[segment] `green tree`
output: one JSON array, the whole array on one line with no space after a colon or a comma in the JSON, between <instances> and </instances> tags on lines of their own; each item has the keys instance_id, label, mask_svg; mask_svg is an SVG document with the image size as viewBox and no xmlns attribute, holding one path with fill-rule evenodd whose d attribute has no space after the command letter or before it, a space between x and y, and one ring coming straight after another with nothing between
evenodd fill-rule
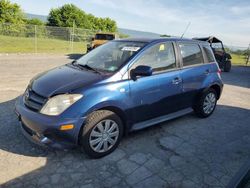
<instances>
[{"instance_id":1,"label":"green tree","mask_svg":"<svg viewBox=\"0 0 250 188\"><path fill-rule=\"evenodd\" d=\"M24 14L19 5L15 3L12 3L8 0L0 0L0 25L1 23L0 30L0 34L4 35L13 36L24 36L25 34L26 29L24 25L25 21L24 23L25 18Z\"/></svg>"},{"instance_id":2,"label":"green tree","mask_svg":"<svg viewBox=\"0 0 250 188\"><path fill-rule=\"evenodd\" d=\"M25 20L26 24L32 25L36 25L41 26L45 25L45 23L39 19L35 18L31 18L33 19L27 19Z\"/></svg>"},{"instance_id":3,"label":"green tree","mask_svg":"<svg viewBox=\"0 0 250 188\"><path fill-rule=\"evenodd\" d=\"M51 10L48 17L48 21L47 25L51 26L68 27L73 27L73 23L77 27L87 29L104 31L111 32L116 32L117 30L117 26L115 21L109 18L100 18L93 16L95 15L85 13L85 12L74 5L72 4L66 4L61 7L57 8Z\"/></svg>"},{"instance_id":4,"label":"green tree","mask_svg":"<svg viewBox=\"0 0 250 188\"><path fill-rule=\"evenodd\" d=\"M115 21L110 19L111 18L101 18L101 22L103 29L102 27L103 31L116 32L117 30L117 26Z\"/></svg>"},{"instance_id":5,"label":"green tree","mask_svg":"<svg viewBox=\"0 0 250 188\"><path fill-rule=\"evenodd\" d=\"M8 0L0 0L0 23L4 23L19 24L23 24L24 22L25 17L23 12L18 4L14 3L12 3Z\"/></svg>"},{"instance_id":6,"label":"green tree","mask_svg":"<svg viewBox=\"0 0 250 188\"><path fill-rule=\"evenodd\" d=\"M48 25L51 26L68 27L72 27L74 23L76 27L84 28L86 29L90 29L90 25L89 21L85 12L74 5L72 4L66 4L59 8L51 9L51 10L48 17Z\"/></svg>"}]
</instances>

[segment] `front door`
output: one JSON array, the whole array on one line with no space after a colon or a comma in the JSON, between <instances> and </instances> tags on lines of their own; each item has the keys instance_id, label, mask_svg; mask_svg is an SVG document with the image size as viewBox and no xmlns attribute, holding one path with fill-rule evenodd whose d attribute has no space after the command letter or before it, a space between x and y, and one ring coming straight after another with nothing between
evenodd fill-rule
<instances>
[{"instance_id":1,"label":"front door","mask_svg":"<svg viewBox=\"0 0 250 188\"><path fill-rule=\"evenodd\" d=\"M134 123L140 122L155 118L166 114L172 112L173 108L173 100L176 96L181 94L182 84L180 77L179 72L176 68L176 59L172 42L162 42L154 45L146 50L135 62L130 69L131 70L135 68L140 65L146 65L152 67L153 71L153 75L145 77L140 77L135 81L131 80L129 81L130 87L130 96L132 101L134 105L133 111L133 115Z\"/></svg>"}]
</instances>

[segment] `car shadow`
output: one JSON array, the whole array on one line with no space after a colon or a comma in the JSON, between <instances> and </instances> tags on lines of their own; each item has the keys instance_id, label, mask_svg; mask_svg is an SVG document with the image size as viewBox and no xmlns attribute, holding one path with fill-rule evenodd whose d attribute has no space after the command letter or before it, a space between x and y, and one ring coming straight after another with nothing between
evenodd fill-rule
<instances>
[{"instance_id":1,"label":"car shadow","mask_svg":"<svg viewBox=\"0 0 250 188\"><path fill-rule=\"evenodd\" d=\"M8 153L26 156L39 157L46 157L46 165L25 174L15 178L1 185L3 187L50 187L53 182L56 185L68 187L83 185L90 183L94 185L94 187L110 187L101 179L100 170L108 171L117 174L116 163L113 159L120 155L116 151L108 156L101 159L94 160L89 158L78 149L74 149L66 151L58 150L45 149L31 143L22 135L17 118L14 112L14 106L16 99L14 99L6 102L0 103L0 111L1 115L0 120L0 149ZM149 140L152 140L152 136L165 134L164 130L173 129L180 129L184 126L189 126L186 122L189 122L190 126L197 126L197 127L208 126L209 123L218 121L220 115L229 116L233 114L239 114L240 118L248 117L249 113L249 110L236 107L218 105L217 109L213 115L207 120L196 118L193 113L187 115L149 128L129 134L126 138L124 138L119 148L127 153L122 157L128 157L129 153L138 152L150 152L150 148L154 148L155 143ZM227 118L220 118L220 124L224 124L228 123ZM138 144L141 142L146 142L142 145ZM161 149L156 147L157 151ZM249 127L247 129L250 134ZM137 147L141 145L141 149Z\"/></svg>"},{"instance_id":2,"label":"car shadow","mask_svg":"<svg viewBox=\"0 0 250 188\"><path fill-rule=\"evenodd\" d=\"M14 111L15 101L16 101L18 97L16 98L11 100L0 104L0 110L1 114L0 123L0 149L9 152L27 156L34 156L34 157L47 154L47 150L41 147L38 147L32 143L28 142L21 133L20 130L20 124Z\"/></svg>"},{"instance_id":3,"label":"car shadow","mask_svg":"<svg viewBox=\"0 0 250 188\"><path fill-rule=\"evenodd\" d=\"M250 67L248 66L232 66L232 68L230 72L222 72L221 77L222 75L222 79L225 84L237 86L241 87L250 88Z\"/></svg>"}]
</instances>

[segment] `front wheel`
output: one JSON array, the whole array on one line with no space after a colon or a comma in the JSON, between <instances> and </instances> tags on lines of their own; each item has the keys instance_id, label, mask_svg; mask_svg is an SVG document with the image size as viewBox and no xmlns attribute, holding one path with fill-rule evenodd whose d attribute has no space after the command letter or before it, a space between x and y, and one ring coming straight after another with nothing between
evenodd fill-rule
<instances>
[{"instance_id":1,"label":"front wheel","mask_svg":"<svg viewBox=\"0 0 250 188\"><path fill-rule=\"evenodd\" d=\"M86 124L84 125L81 137L81 141L82 149L91 157L95 158L99 158L109 154L110 153L116 149L119 144L123 134L123 125L121 119L114 113L110 111L106 110L98 110L100 111L96 111L89 115L86 121Z\"/></svg>"},{"instance_id":2,"label":"front wheel","mask_svg":"<svg viewBox=\"0 0 250 188\"><path fill-rule=\"evenodd\" d=\"M209 89L201 94L201 95L198 99L194 107L194 110L196 114L200 117L205 118L211 115L215 109L217 102L217 94L215 90L211 88Z\"/></svg>"}]
</instances>

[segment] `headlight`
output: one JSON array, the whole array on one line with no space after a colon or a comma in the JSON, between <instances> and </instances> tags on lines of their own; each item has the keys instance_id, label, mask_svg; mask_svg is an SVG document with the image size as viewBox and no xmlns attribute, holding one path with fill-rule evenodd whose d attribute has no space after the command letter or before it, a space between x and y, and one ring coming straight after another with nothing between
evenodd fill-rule
<instances>
[{"instance_id":1,"label":"headlight","mask_svg":"<svg viewBox=\"0 0 250 188\"><path fill-rule=\"evenodd\" d=\"M81 99L83 95L79 94L61 94L63 95L58 95L51 98L50 98L40 111L40 113L48 115L58 115L68 108L70 106L80 99Z\"/></svg>"}]
</instances>

